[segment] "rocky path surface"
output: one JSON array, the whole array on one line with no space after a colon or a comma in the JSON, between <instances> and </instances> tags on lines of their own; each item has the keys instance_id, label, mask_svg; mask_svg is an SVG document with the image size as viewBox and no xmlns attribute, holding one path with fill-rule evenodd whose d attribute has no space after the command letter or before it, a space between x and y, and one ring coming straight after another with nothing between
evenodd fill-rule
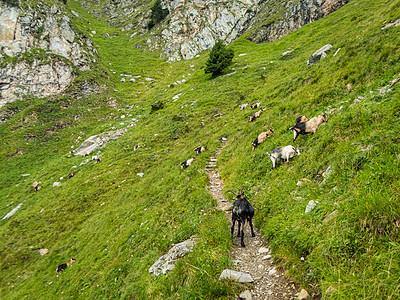
<instances>
[{"instance_id":1,"label":"rocky path surface","mask_svg":"<svg viewBox=\"0 0 400 300\"><path fill-rule=\"evenodd\" d=\"M235 231L232 251L232 255L236 271L247 273L254 279L254 289L241 294L240 299L280 299L284 300L289 299L298 299L298 289L293 281L285 277L282 271L275 268L271 254L266 241L262 239L258 229L255 228L256 237L251 237L250 230L247 225L244 241L246 245L244 248L240 246L240 238L236 237L237 229L235 225ZM217 171L217 157L221 152L223 148L219 148L216 152L210 159L209 163L206 170L210 180L208 190L218 202L218 209L225 211L227 217L231 222L231 213L232 201L227 201L224 197L222 190L224 185ZM257 209L255 213L255 218L257 218Z\"/></svg>"}]
</instances>

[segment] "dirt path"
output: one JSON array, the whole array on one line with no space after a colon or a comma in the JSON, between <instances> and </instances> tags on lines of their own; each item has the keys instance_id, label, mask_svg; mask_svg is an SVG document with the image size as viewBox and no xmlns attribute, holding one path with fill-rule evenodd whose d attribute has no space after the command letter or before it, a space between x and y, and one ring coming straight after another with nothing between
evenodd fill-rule
<instances>
[{"instance_id":1,"label":"dirt path","mask_svg":"<svg viewBox=\"0 0 400 300\"><path fill-rule=\"evenodd\" d=\"M246 247L240 247L240 238L236 237L237 229L236 225L233 244L232 255L236 270L250 274L254 280L254 288L251 292L251 298L245 299L278 299L282 300L289 299L297 299L296 295L298 290L293 282L285 277L282 271L275 268L267 242L263 240L257 228L255 228L256 237L251 237L249 226L247 226L244 240ZM222 193L223 183L219 176L216 168L217 164L217 157L221 152L223 148L219 148L211 158L207 167L206 171L210 179L210 183L207 189L214 197L218 203L218 209L226 211L227 218L231 221L231 213L232 201L227 201ZM257 218L257 209L255 213L255 218Z\"/></svg>"}]
</instances>

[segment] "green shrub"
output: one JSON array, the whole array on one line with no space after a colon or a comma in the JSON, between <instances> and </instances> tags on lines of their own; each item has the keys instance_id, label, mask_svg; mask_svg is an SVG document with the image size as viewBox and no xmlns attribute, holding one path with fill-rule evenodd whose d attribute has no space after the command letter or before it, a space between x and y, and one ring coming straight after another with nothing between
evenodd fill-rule
<instances>
[{"instance_id":1,"label":"green shrub","mask_svg":"<svg viewBox=\"0 0 400 300\"><path fill-rule=\"evenodd\" d=\"M232 60L234 55L234 53L233 49L229 49L224 45L222 41L218 40L211 50L209 57L206 63L205 73L212 73L212 77L215 77L221 74L223 70L232 64Z\"/></svg>"}]
</instances>

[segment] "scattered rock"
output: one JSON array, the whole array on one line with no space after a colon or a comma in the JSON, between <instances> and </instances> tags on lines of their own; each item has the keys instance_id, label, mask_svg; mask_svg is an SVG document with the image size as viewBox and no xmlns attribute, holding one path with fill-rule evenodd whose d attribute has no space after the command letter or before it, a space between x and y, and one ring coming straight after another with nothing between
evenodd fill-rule
<instances>
[{"instance_id":1,"label":"scattered rock","mask_svg":"<svg viewBox=\"0 0 400 300\"><path fill-rule=\"evenodd\" d=\"M17 212L22 205L22 203L19 204L19 205L10 211L7 215L2 218L4 221L4 219L8 219L9 218Z\"/></svg>"},{"instance_id":2,"label":"scattered rock","mask_svg":"<svg viewBox=\"0 0 400 300\"><path fill-rule=\"evenodd\" d=\"M144 173L137 173L137 174L139 177L143 177L144 175Z\"/></svg>"},{"instance_id":3,"label":"scattered rock","mask_svg":"<svg viewBox=\"0 0 400 300\"><path fill-rule=\"evenodd\" d=\"M326 218L322 221L325 223L328 223L330 221L334 218L335 218L335 216L339 214L339 211L336 210L332 212L332 213L325 217Z\"/></svg>"},{"instance_id":4,"label":"scattered rock","mask_svg":"<svg viewBox=\"0 0 400 300\"><path fill-rule=\"evenodd\" d=\"M229 269L225 269L221 274L219 278L219 280L226 279L228 279L244 283L245 282L252 282L254 281L250 274L236 271L234 270Z\"/></svg>"},{"instance_id":5,"label":"scattered rock","mask_svg":"<svg viewBox=\"0 0 400 300\"><path fill-rule=\"evenodd\" d=\"M364 100L364 97L362 96L358 97L357 97L350 106L353 106L359 103L363 100Z\"/></svg>"},{"instance_id":6,"label":"scattered rock","mask_svg":"<svg viewBox=\"0 0 400 300\"><path fill-rule=\"evenodd\" d=\"M76 11L72 10L71 9L71 14L75 16L76 17L81 17L79 15Z\"/></svg>"},{"instance_id":7,"label":"scattered rock","mask_svg":"<svg viewBox=\"0 0 400 300\"><path fill-rule=\"evenodd\" d=\"M61 183L59 182L54 182L53 185L53 187L57 186L61 186Z\"/></svg>"},{"instance_id":8,"label":"scattered rock","mask_svg":"<svg viewBox=\"0 0 400 300\"><path fill-rule=\"evenodd\" d=\"M359 146L359 150L360 152L369 151L373 148L373 145L369 144L371 145L367 145L360 143L353 143L350 145L355 145Z\"/></svg>"},{"instance_id":9,"label":"scattered rock","mask_svg":"<svg viewBox=\"0 0 400 300\"><path fill-rule=\"evenodd\" d=\"M333 45L327 44L314 53L307 62L307 66L309 66L319 62L319 61L323 59L327 56L327 52L328 52L331 50L332 46Z\"/></svg>"},{"instance_id":10,"label":"scattered rock","mask_svg":"<svg viewBox=\"0 0 400 300\"><path fill-rule=\"evenodd\" d=\"M239 298L243 300L252 300L252 296L250 291L248 290L245 291L239 295Z\"/></svg>"},{"instance_id":11,"label":"scattered rock","mask_svg":"<svg viewBox=\"0 0 400 300\"><path fill-rule=\"evenodd\" d=\"M323 180L321 183L322 184L326 184L326 182L330 176L333 172L333 171L329 166L322 175L324 179Z\"/></svg>"},{"instance_id":12,"label":"scattered rock","mask_svg":"<svg viewBox=\"0 0 400 300\"><path fill-rule=\"evenodd\" d=\"M282 57L291 56L289 55L295 51L293 50L289 50L285 52L282 54Z\"/></svg>"},{"instance_id":13,"label":"scattered rock","mask_svg":"<svg viewBox=\"0 0 400 300\"><path fill-rule=\"evenodd\" d=\"M298 299L300 300L304 300L308 298L309 296L308 292L304 289L302 289L298 295Z\"/></svg>"},{"instance_id":14,"label":"scattered rock","mask_svg":"<svg viewBox=\"0 0 400 300\"><path fill-rule=\"evenodd\" d=\"M305 213L308 213L316 207L317 203L319 203L318 201L310 200L305 210Z\"/></svg>"},{"instance_id":15,"label":"scattered rock","mask_svg":"<svg viewBox=\"0 0 400 300\"><path fill-rule=\"evenodd\" d=\"M48 253L49 251L50 250L44 248L39 250L39 254L42 256Z\"/></svg>"},{"instance_id":16,"label":"scattered rock","mask_svg":"<svg viewBox=\"0 0 400 300\"><path fill-rule=\"evenodd\" d=\"M260 249L259 247L258 253L262 254L269 253L269 249L265 247L261 247Z\"/></svg>"},{"instance_id":17,"label":"scattered rock","mask_svg":"<svg viewBox=\"0 0 400 300\"><path fill-rule=\"evenodd\" d=\"M309 179L305 178L301 178L297 183L297 184L295 185L300 186L307 182L311 182Z\"/></svg>"},{"instance_id":18,"label":"scattered rock","mask_svg":"<svg viewBox=\"0 0 400 300\"><path fill-rule=\"evenodd\" d=\"M273 268L267 273L271 276L273 275L276 274L277 270L274 268Z\"/></svg>"},{"instance_id":19,"label":"scattered rock","mask_svg":"<svg viewBox=\"0 0 400 300\"><path fill-rule=\"evenodd\" d=\"M149 272L157 276L164 274L174 269L176 261L180 258L187 254L188 252L192 251L196 243L196 239L194 236L189 239L173 246L166 254L162 256L150 267Z\"/></svg>"},{"instance_id":20,"label":"scattered rock","mask_svg":"<svg viewBox=\"0 0 400 300\"><path fill-rule=\"evenodd\" d=\"M336 56L341 49L342 48L338 48L336 52L335 52L333 56Z\"/></svg>"},{"instance_id":21,"label":"scattered rock","mask_svg":"<svg viewBox=\"0 0 400 300\"><path fill-rule=\"evenodd\" d=\"M336 288L332 285L328 287L325 293L327 294L325 295L327 295L331 294L337 290L337 288Z\"/></svg>"}]
</instances>

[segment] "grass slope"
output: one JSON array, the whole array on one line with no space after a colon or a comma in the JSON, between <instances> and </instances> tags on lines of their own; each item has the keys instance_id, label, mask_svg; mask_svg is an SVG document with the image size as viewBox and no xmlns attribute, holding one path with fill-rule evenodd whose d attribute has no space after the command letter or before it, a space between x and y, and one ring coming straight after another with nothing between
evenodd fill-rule
<instances>
[{"instance_id":1,"label":"grass slope","mask_svg":"<svg viewBox=\"0 0 400 300\"><path fill-rule=\"evenodd\" d=\"M400 248L398 233L400 224L399 191L399 136L400 92L398 84L382 95L377 89L388 84L400 74L399 28L380 29L383 24L397 19L400 14L400 1L355 0L328 17L309 25L274 43L252 44L243 37L231 44L236 53L235 64L229 75L212 79L203 73L207 52L193 60L168 64L158 59L158 53L143 52L132 45L145 41L146 37L129 38L130 32L123 32L108 26L85 13L77 1L68 1L68 7L78 12L82 19L73 21L85 33L96 32L92 39L98 48L99 62L95 72L80 74L78 82L89 77L106 87L102 94L76 100L67 95L42 99L27 99L10 104L8 108L20 110L13 118L0 126L1 137L0 215L5 215L21 202L23 206L13 217L0 221L1 250L0 295L4 299L35 298L59 298L228 299L246 287L217 280L221 270L233 266L229 256L231 240L224 214L215 210L215 201L205 190L208 180L204 168L210 155L219 147L218 137L225 134L230 139L219 158L219 168L227 190L247 186L247 193L256 210L255 221L269 240L277 261L287 267L289 273L310 291L325 298L394 299L399 294ZM292 143L292 133L287 131L298 115L312 116L335 109L316 134L297 138L302 155L274 170L265 152ZM134 118L138 120L121 139L109 143L100 152L102 163L79 165L86 158L69 156L67 152L91 135L124 127ZM173 272L156 279L146 270L173 245L195 234L200 240L194 251L179 261ZM250 110L240 111L237 104L260 100L267 110L253 124L247 121ZM334 45L326 59L311 67L305 65L311 54L327 43ZM193 156L193 148L206 143L208 151L198 156L193 166L180 171L179 163ZM272 126L276 133L251 153L251 143L259 133ZM54 271L58 265L69 260L73 255L78 261L58 277ZM135 82L121 82L121 73L142 76ZM318 201L316 208L306 215L304 210L310 200ZM323 185L321 174L329 167L334 171ZM44 188L34 193L31 183L40 180ZM151 113L151 105L162 102L164 107ZM333 220L325 223L323 218L338 210ZM48 248L51 252L44 256L38 255L39 248ZM103 38L102 33L117 34L113 39ZM365 97L359 104L351 105L359 95ZM298 187L300 178L307 178L311 181ZM369 151L362 151L362 145L374 145ZM76 175L68 181L65 176L74 171ZM294 50L290 56L281 56L288 49ZM63 184L59 187L51 187L56 180ZM172 85L183 78L187 82Z\"/></svg>"}]
</instances>

